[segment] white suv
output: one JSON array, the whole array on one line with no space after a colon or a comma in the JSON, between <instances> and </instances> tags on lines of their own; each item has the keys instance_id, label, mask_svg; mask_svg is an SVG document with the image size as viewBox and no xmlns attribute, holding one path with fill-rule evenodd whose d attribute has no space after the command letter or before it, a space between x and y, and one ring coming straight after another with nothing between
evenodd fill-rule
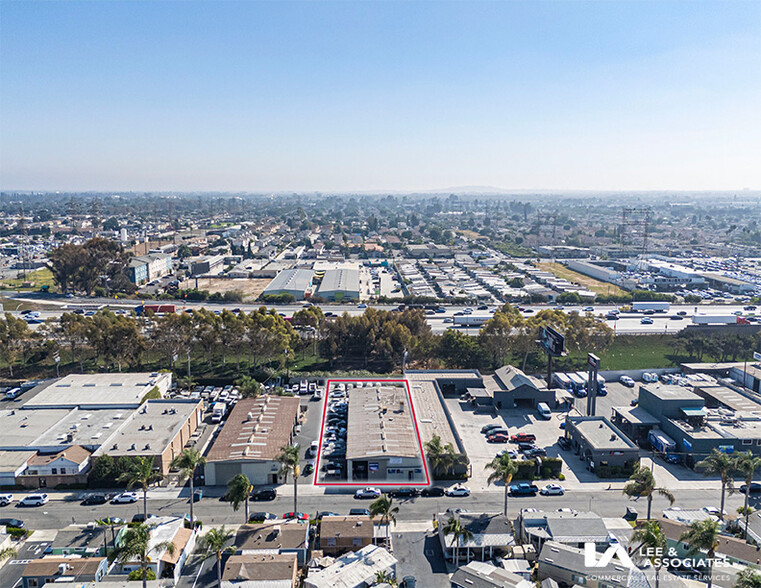
<instances>
[{"instance_id":1,"label":"white suv","mask_svg":"<svg viewBox=\"0 0 761 588\"><path fill-rule=\"evenodd\" d=\"M49 500L48 495L43 493L41 494L33 494L26 496L19 501L18 506L40 506L46 504Z\"/></svg>"},{"instance_id":2,"label":"white suv","mask_svg":"<svg viewBox=\"0 0 761 588\"><path fill-rule=\"evenodd\" d=\"M11 494L0 494L0 506L6 506L10 504L13 500L13 495Z\"/></svg>"}]
</instances>

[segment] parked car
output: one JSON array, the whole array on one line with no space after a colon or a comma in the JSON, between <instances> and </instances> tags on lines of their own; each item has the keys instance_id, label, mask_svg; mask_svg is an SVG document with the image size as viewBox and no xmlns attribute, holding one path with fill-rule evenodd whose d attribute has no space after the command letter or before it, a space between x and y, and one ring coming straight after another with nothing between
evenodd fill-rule
<instances>
[{"instance_id":1,"label":"parked car","mask_svg":"<svg viewBox=\"0 0 761 588\"><path fill-rule=\"evenodd\" d=\"M540 492L541 495L549 496L552 495L564 495L565 491L562 485L556 484L548 484L541 489Z\"/></svg>"},{"instance_id":2,"label":"parked car","mask_svg":"<svg viewBox=\"0 0 761 588\"><path fill-rule=\"evenodd\" d=\"M6 506L10 504L13 500L13 494L0 494L0 506Z\"/></svg>"},{"instance_id":3,"label":"parked car","mask_svg":"<svg viewBox=\"0 0 761 588\"><path fill-rule=\"evenodd\" d=\"M409 487L405 487L392 490L389 494L394 498L409 498L416 497L420 494L416 488Z\"/></svg>"},{"instance_id":4,"label":"parked car","mask_svg":"<svg viewBox=\"0 0 761 588\"><path fill-rule=\"evenodd\" d=\"M520 433L515 434L510 437L511 442L515 443L528 442L532 442L536 441L536 436L533 434L522 432L518 432Z\"/></svg>"},{"instance_id":5,"label":"parked car","mask_svg":"<svg viewBox=\"0 0 761 588\"><path fill-rule=\"evenodd\" d=\"M282 519L290 520L309 521L309 515L305 513L301 512L287 512L282 515Z\"/></svg>"},{"instance_id":6,"label":"parked car","mask_svg":"<svg viewBox=\"0 0 761 588\"><path fill-rule=\"evenodd\" d=\"M380 497L382 493L379 488L367 487L358 490L355 492L354 497L356 499L374 499Z\"/></svg>"},{"instance_id":7,"label":"parked car","mask_svg":"<svg viewBox=\"0 0 761 588\"><path fill-rule=\"evenodd\" d=\"M507 435L502 433L490 434L486 439L488 443L507 443L509 439Z\"/></svg>"},{"instance_id":8,"label":"parked car","mask_svg":"<svg viewBox=\"0 0 761 588\"><path fill-rule=\"evenodd\" d=\"M520 483L509 486L509 493L514 496L527 495L535 496L538 491L538 487L534 484L526 483Z\"/></svg>"},{"instance_id":9,"label":"parked car","mask_svg":"<svg viewBox=\"0 0 761 588\"><path fill-rule=\"evenodd\" d=\"M471 491L468 487L460 485L456 485L445 490L445 495L451 497L465 497L470 496Z\"/></svg>"},{"instance_id":10,"label":"parked car","mask_svg":"<svg viewBox=\"0 0 761 588\"><path fill-rule=\"evenodd\" d=\"M262 521L275 520L278 518L276 514L267 512L252 512L249 516L249 522L257 522Z\"/></svg>"},{"instance_id":11,"label":"parked car","mask_svg":"<svg viewBox=\"0 0 761 588\"><path fill-rule=\"evenodd\" d=\"M565 450L569 449L571 445L569 440L566 437L562 436L558 438L557 443L561 448Z\"/></svg>"},{"instance_id":12,"label":"parked car","mask_svg":"<svg viewBox=\"0 0 761 588\"><path fill-rule=\"evenodd\" d=\"M341 516L339 515L341 514L330 511L321 511L317 513L317 520L321 520L323 517L330 516Z\"/></svg>"},{"instance_id":13,"label":"parked car","mask_svg":"<svg viewBox=\"0 0 761 588\"><path fill-rule=\"evenodd\" d=\"M749 491L750 495L751 494L761 493L761 483L757 482L753 482L749 485L743 484L740 486L739 491L744 494Z\"/></svg>"},{"instance_id":14,"label":"parked car","mask_svg":"<svg viewBox=\"0 0 761 588\"><path fill-rule=\"evenodd\" d=\"M138 501L138 494L135 492L124 492L113 497L111 501L112 504L133 503Z\"/></svg>"},{"instance_id":15,"label":"parked car","mask_svg":"<svg viewBox=\"0 0 761 588\"><path fill-rule=\"evenodd\" d=\"M444 496L445 493L443 488L435 486L430 486L423 489L420 493L420 497L439 497Z\"/></svg>"},{"instance_id":16,"label":"parked car","mask_svg":"<svg viewBox=\"0 0 761 588\"><path fill-rule=\"evenodd\" d=\"M193 502L197 502L201 500L203 497L204 493L203 489L198 488L200 489L195 489L193 495Z\"/></svg>"},{"instance_id":17,"label":"parked car","mask_svg":"<svg viewBox=\"0 0 761 588\"><path fill-rule=\"evenodd\" d=\"M349 512L350 517L351 516L369 516L371 512L367 509L357 508L352 508Z\"/></svg>"},{"instance_id":18,"label":"parked car","mask_svg":"<svg viewBox=\"0 0 761 588\"><path fill-rule=\"evenodd\" d=\"M26 496L19 501L18 506L26 507L29 506L40 506L46 504L49 500L48 494L43 493L39 493L37 494L33 494Z\"/></svg>"},{"instance_id":19,"label":"parked car","mask_svg":"<svg viewBox=\"0 0 761 588\"><path fill-rule=\"evenodd\" d=\"M144 523L148 520L157 516L148 512L147 516L142 513L137 513L132 517L131 522L134 523Z\"/></svg>"},{"instance_id":20,"label":"parked car","mask_svg":"<svg viewBox=\"0 0 761 588\"><path fill-rule=\"evenodd\" d=\"M492 423L493 424L488 424L481 428L480 432L483 434L487 434L496 429L504 429L504 426L500 424Z\"/></svg>"},{"instance_id":21,"label":"parked car","mask_svg":"<svg viewBox=\"0 0 761 588\"><path fill-rule=\"evenodd\" d=\"M107 503L109 498L108 496L103 494L97 493L92 493L84 496L84 497L81 503L83 505L99 505Z\"/></svg>"},{"instance_id":22,"label":"parked car","mask_svg":"<svg viewBox=\"0 0 761 588\"><path fill-rule=\"evenodd\" d=\"M625 386L630 387L634 387L635 385L635 381L630 377L626 375L622 375L619 379L619 382Z\"/></svg>"},{"instance_id":23,"label":"parked car","mask_svg":"<svg viewBox=\"0 0 761 588\"><path fill-rule=\"evenodd\" d=\"M546 449L538 447L533 447L523 452L526 456L530 458L537 457L546 457Z\"/></svg>"},{"instance_id":24,"label":"parked car","mask_svg":"<svg viewBox=\"0 0 761 588\"><path fill-rule=\"evenodd\" d=\"M14 518L0 518L0 526L3 526L15 528L24 528L25 526L24 521Z\"/></svg>"}]
</instances>

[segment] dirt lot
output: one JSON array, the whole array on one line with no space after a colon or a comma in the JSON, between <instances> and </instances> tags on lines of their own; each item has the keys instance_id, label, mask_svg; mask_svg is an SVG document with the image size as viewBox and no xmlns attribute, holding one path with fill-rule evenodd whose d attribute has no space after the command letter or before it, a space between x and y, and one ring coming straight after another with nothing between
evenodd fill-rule
<instances>
[{"instance_id":1,"label":"dirt lot","mask_svg":"<svg viewBox=\"0 0 761 588\"><path fill-rule=\"evenodd\" d=\"M559 278L567 280L581 285L598 294L617 295L626 294L623 290L617 286L606 282L600 281L572 270L559 263L549 262L544 262L539 264L539 268L552 273Z\"/></svg>"},{"instance_id":2,"label":"dirt lot","mask_svg":"<svg viewBox=\"0 0 761 588\"><path fill-rule=\"evenodd\" d=\"M215 278L198 278L198 290L206 290L212 293L218 292L222 293L230 291L238 291L242 292L245 302L251 302L257 299L267 285L272 281L271 278L235 278L231 279Z\"/></svg>"}]
</instances>

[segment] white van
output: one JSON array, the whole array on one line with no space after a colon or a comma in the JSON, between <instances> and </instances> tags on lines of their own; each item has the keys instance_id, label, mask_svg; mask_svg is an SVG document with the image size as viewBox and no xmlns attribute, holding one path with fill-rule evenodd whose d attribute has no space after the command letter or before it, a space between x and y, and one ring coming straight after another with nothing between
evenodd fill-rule
<instances>
[{"instance_id":1,"label":"white van","mask_svg":"<svg viewBox=\"0 0 761 588\"><path fill-rule=\"evenodd\" d=\"M541 402L537 404L537 412L541 418L548 420L552 417L550 408L545 402Z\"/></svg>"},{"instance_id":2,"label":"white van","mask_svg":"<svg viewBox=\"0 0 761 588\"><path fill-rule=\"evenodd\" d=\"M21 389L17 387L11 389L7 391L5 395L7 399L13 399L17 398L20 393L21 395Z\"/></svg>"}]
</instances>

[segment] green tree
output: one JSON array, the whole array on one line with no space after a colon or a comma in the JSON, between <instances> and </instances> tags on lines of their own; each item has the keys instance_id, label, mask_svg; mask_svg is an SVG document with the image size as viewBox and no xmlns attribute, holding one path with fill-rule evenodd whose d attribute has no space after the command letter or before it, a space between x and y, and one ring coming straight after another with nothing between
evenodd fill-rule
<instances>
[{"instance_id":1,"label":"green tree","mask_svg":"<svg viewBox=\"0 0 761 588\"><path fill-rule=\"evenodd\" d=\"M201 549L206 553L215 555L216 559L217 583L219 588L222 586L222 573L221 562L223 553L232 549L226 546L233 536L233 532L228 531L223 524L220 529L211 529L200 539Z\"/></svg>"},{"instance_id":2,"label":"green tree","mask_svg":"<svg viewBox=\"0 0 761 588\"><path fill-rule=\"evenodd\" d=\"M294 495L294 512L298 512L297 497L299 469L299 448L293 445L289 445L282 448L276 459L280 464L281 468L280 471L286 481L289 473L293 473Z\"/></svg>"},{"instance_id":3,"label":"green tree","mask_svg":"<svg viewBox=\"0 0 761 588\"><path fill-rule=\"evenodd\" d=\"M441 338L439 348L440 356L448 368L472 368L478 366L480 349L478 345L478 340L460 331L448 329Z\"/></svg>"},{"instance_id":4,"label":"green tree","mask_svg":"<svg viewBox=\"0 0 761 588\"><path fill-rule=\"evenodd\" d=\"M256 398L261 394L262 386L256 379L246 375L243 375L234 382L239 391L242 398Z\"/></svg>"},{"instance_id":5,"label":"green tree","mask_svg":"<svg viewBox=\"0 0 761 588\"><path fill-rule=\"evenodd\" d=\"M659 588L659 576L663 564L662 558L667 552L667 538L663 532L659 522L651 520L636 528L630 540L630 545L638 544L637 550L641 553L643 552L653 554L648 557L655 569L655 588Z\"/></svg>"},{"instance_id":6,"label":"green tree","mask_svg":"<svg viewBox=\"0 0 761 588\"><path fill-rule=\"evenodd\" d=\"M504 501L503 514L507 518L508 506L509 485L518 470L518 465L512 461L509 454L504 453L493 459L485 465L485 469L492 471L487 479L487 486L500 480L504 486Z\"/></svg>"},{"instance_id":7,"label":"green tree","mask_svg":"<svg viewBox=\"0 0 761 588\"><path fill-rule=\"evenodd\" d=\"M692 556L700 552L706 552L708 560L707 588L711 588L712 584L712 580L713 560L715 556L715 550L719 544L720 527L717 521L710 519L696 521L692 523L687 531L681 535L679 541L685 543L689 546L688 555Z\"/></svg>"},{"instance_id":8,"label":"green tree","mask_svg":"<svg viewBox=\"0 0 761 588\"><path fill-rule=\"evenodd\" d=\"M141 524L127 529L121 539L121 541L115 552L117 561L123 564L133 563L136 559L141 567L143 588L146 588L147 584L148 567L151 560L150 552L160 552L166 551L174 555L175 547L172 541L162 542L151 547L150 542L151 527L145 524Z\"/></svg>"},{"instance_id":9,"label":"green tree","mask_svg":"<svg viewBox=\"0 0 761 588\"><path fill-rule=\"evenodd\" d=\"M473 533L463 525L459 519L450 516L443 530L445 536L452 535L453 537L452 545L454 554L455 567L459 567L459 551L463 542L471 540L473 537Z\"/></svg>"},{"instance_id":10,"label":"green tree","mask_svg":"<svg viewBox=\"0 0 761 588\"><path fill-rule=\"evenodd\" d=\"M734 588L761 588L761 573L756 569L747 567L738 574Z\"/></svg>"},{"instance_id":11,"label":"green tree","mask_svg":"<svg viewBox=\"0 0 761 588\"><path fill-rule=\"evenodd\" d=\"M436 435L424 444L427 460L434 477L440 476L445 477L449 475L457 463L457 454L451 443L442 444L440 436Z\"/></svg>"},{"instance_id":12,"label":"green tree","mask_svg":"<svg viewBox=\"0 0 761 588\"><path fill-rule=\"evenodd\" d=\"M371 518L380 517L380 523L385 526L385 537L386 545L389 546L389 526L392 522L396 526L396 516L399 512L399 508L393 505L393 500L390 496L383 494L370 505L370 514Z\"/></svg>"},{"instance_id":13,"label":"green tree","mask_svg":"<svg viewBox=\"0 0 761 588\"><path fill-rule=\"evenodd\" d=\"M12 547L8 547L1 550L0 551L0 561L1 563L4 559L9 558L16 557L17 553L16 549Z\"/></svg>"},{"instance_id":14,"label":"green tree","mask_svg":"<svg viewBox=\"0 0 761 588\"><path fill-rule=\"evenodd\" d=\"M13 317L10 313L5 313L4 319L0 319L0 353L8 365L10 376L13 379L13 366L22 352L26 343L32 338L32 333L24 320Z\"/></svg>"},{"instance_id":15,"label":"green tree","mask_svg":"<svg viewBox=\"0 0 761 588\"><path fill-rule=\"evenodd\" d=\"M127 488L139 487L143 493L143 511L144 519L147 520L147 492L149 487L153 484L163 479L163 474L154 467L154 458L149 456L131 458L125 471L116 479L120 482L125 483Z\"/></svg>"},{"instance_id":16,"label":"green tree","mask_svg":"<svg viewBox=\"0 0 761 588\"><path fill-rule=\"evenodd\" d=\"M653 495L658 494L665 497L672 505L676 501L673 495L667 488L657 487L652 471L642 464L638 464L623 489L623 493L630 497L646 497L647 501L647 520L649 521L651 517L651 510Z\"/></svg>"},{"instance_id":17,"label":"green tree","mask_svg":"<svg viewBox=\"0 0 761 588\"><path fill-rule=\"evenodd\" d=\"M190 513L191 525L195 526L194 509L194 479L195 471L206 464L206 459L198 450L191 448L186 448L171 461L171 467L180 471L181 477L188 477L189 481L190 497Z\"/></svg>"},{"instance_id":18,"label":"green tree","mask_svg":"<svg viewBox=\"0 0 761 588\"><path fill-rule=\"evenodd\" d=\"M228 486L227 498L232 504L233 510L237 512L241 504L244 504L245 523L248 523L249 513L248 503L251 490L251 483L247 476L241 473L236 475L229 481Z\"/></svg>"},{"instance_id":19,"label":"green tree","mask_svg":"<svg viewBox=\"0 0 761 588\"><path fill-rule=\"evenodd\" d=\"M721 482L721 491L720 512L719 517L722 521L724 517L725 496L728 489L731 496L734 489L733 485L734 481L731 474L736 470L737 464L736 459L717 449L713 449L711 453L703 460L696 464L699 468L703 468L704 475L716 475L720 476Z\"/></svg>"},{"instance_id":20,"label":"green tree","mask_svg":"<svg viewBox=\"0 0 761 588\"><path fill-rule=\"evenodd\" d=\"M746 488L744 499L745 519L744 536L747 541L749 516L748 507L748 503L750 491L750 485L756 472L761 466L761 457L754 456L752 452L749 451L744 453L740 453L735 460L736 468L744 477Z\"/></svg>"},{"instance_id":21,"label":"green tree","mask_svg":"<svg viewBox=\"0 0 761 588\"><path fill-rule=\"evenodd\" d=\"M123 365L132 365L136 363L145 348L145 340L139 329L135 320L125 316L118 316L108 310L97 312L92 318L91 326L87 333L90 345L94 348L98 355L118 367L120 373Z\"/></svg>"}]
</instances>

